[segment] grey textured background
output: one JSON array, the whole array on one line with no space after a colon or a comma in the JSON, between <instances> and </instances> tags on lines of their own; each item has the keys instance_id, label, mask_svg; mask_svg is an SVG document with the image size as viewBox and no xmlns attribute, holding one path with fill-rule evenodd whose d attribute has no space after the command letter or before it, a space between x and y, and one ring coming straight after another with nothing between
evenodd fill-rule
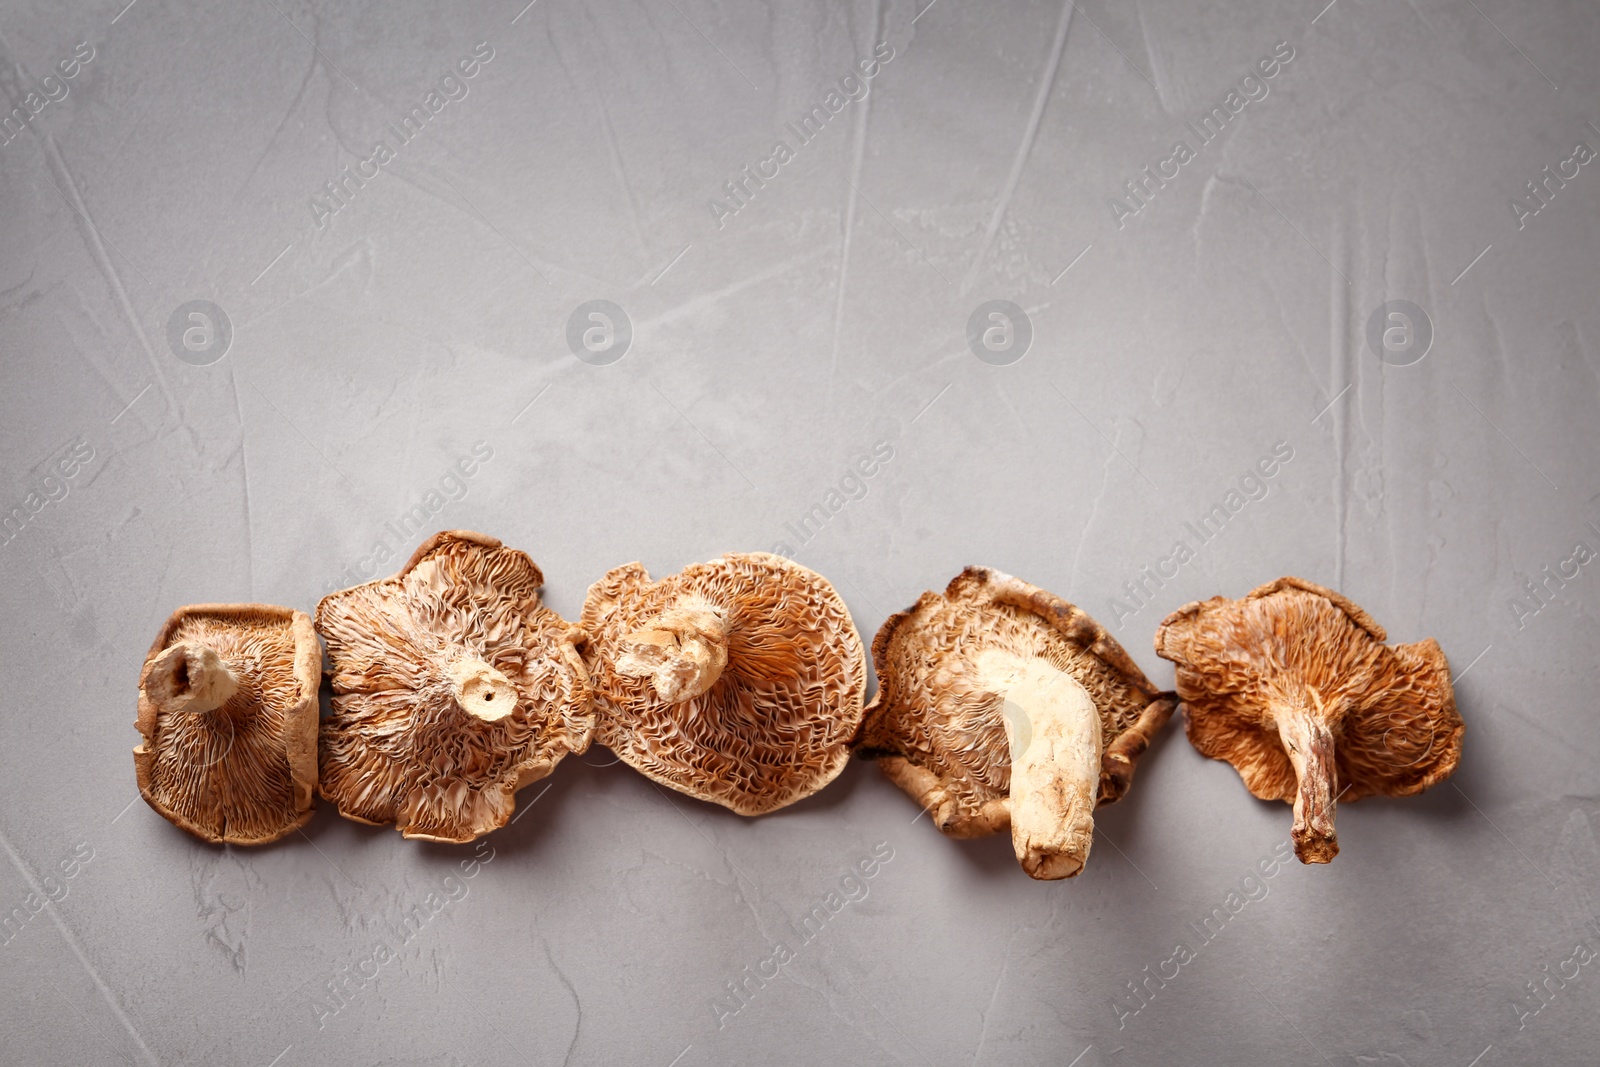
<instances>
[{"instance_id":1,"label":"grey textured background","mask_svg":"<svg viewBox=\"0 0 1600 1067\"><path fill-rule=\"evenodd\" d=\"M1 546L5 700L0 715L0 911L17 908L0 947L0 1060L7 1064L1077 1064L1568 1064L1594 1061L1600 972L1577 946L1600 946L1594 692L1598 565L1568 562L1600 548L1596 466L1600 165L1533 199L1526 185L1600 139L1600 13L1593 4L1457 0L1273 2L750 4L685 0L455 4L9 0L0 11L0 87L30 118L0 150L3 512L22 509ZM1159 684L1173 676L1149 644L1162 615L1187 601L1293 573L1343 589L1404 641L1435 635L1451 657L1468 734L1458 775L1422 798L1342 806L1335 863L1282 870L1141 1007L1130 991L1288 835L1289 808L1252 800L1230 767L1198 757L1175 725L1141 766L1130 799L1104 811L1088 871L1067 883L1032 883L1005 840L946 841L871 766L856 764L818 797L756 822L659 791L599 749L563 764L526 815L475 855L318 814L304 835L256 851L203 846L137 803L130 753L138 663L164 617L185 602L261 600L309 609L331 587L393 570L429 531L465 527L496 534L543 565L550 605L575 619L589 581L633 558L660 574L725 551L782 547L835 581L865 632L967 563L992 564L1060 593L1103 619ZM1109 202L1159 159L1282 41L1295 57L1132 218ZM314 200L483 41L494 57L334 214ZM1294 456L1143 606L1117 599L1280 441ZM967 316L993 298L1025 308L1035 336L1021 361L991 367L968 350ZM632 346L610 366L578 360L564 339L574 308L611 299L631 320ZM1375 308L1410 300L1432 321L1433 345L1381 361L1364 339ZM880 841L894 858L807 944L786 931ZM881 41L894 55L808 145L786 131ZM219 305L233 333L221 346L177 357L167 323L191 299ZM736 212L722 187L782 138L795 155ZM795 957L731 1017L714 1005L781 940ZM419 904L438 910L405 945L389 931ZM457 486L448 471L480 441L493 457ZM893 456L860 482L847 475L881 441ZM431 513L421 535L386 528L415 505ZM819 504L827 516L804 542L787 530ZM1524 581L1578 569L1535 601ZM94 58L45 84L82 42ZM368 979L379 940L399 954Z\"/></svg>"}]
</instances>

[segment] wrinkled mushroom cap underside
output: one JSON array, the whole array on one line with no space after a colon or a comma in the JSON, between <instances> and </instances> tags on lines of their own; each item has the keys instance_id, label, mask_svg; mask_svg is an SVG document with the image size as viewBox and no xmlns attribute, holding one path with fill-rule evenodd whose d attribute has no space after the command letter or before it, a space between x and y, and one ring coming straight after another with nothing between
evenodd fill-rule
<instances>
[{"instance_id":1,"label":"wrinkled mushroom cap underside","mask_svg":"<svg viewBox=\"0 0 1600 1067\"><path fill-rule=\"evenodd\" d=\"M1133 726L1157 692L1111 637L1090 621L1083 626L1084 640L1073 641L1034 610L995 600L992 580L1005 577L986 568L970 567L952 581L943 594L926 591L910 610L890 616L872 643L879 690L866 712L858 750L865 756L898 755L935 773L967 812L977 812L986 802L1010 795L1011 755L1005 726L1003 695L986 688L978 662L986 649L1039 659L1076 679L1090 695L1100 716L1103 748ZM1024 583L1016 583L1047 599L1050 595Z\"/></svg>"},{"instance_id":2,"label":"wrinkled mushroom cap underside","mask_svg":"<svg viewBox=\"0 0 1600 1067\"><path fill-rule=\"evenodd\" d=\"M305 824L312 815L316 772L316 742L321 651L309 616L292 609L261 604L217 605L182 607L170 617L151 648L141 678L136 727L144 738L133 754L140 793L155 810L179 827L213 843L261 844L276 840ZM146 692L152 665L160 654L180 642L212 650L238 681L238 687L223 705L204 715L162 709Z\"/></svg>"},{"instance_id":3,"label":"wrinkled mushroom cap underside","mask_svg":"<svg viewBox=\"0 0 1600 1067\"><path fill-rule=\"evenodd\" d=\"M1176 663L1177 691L1184 705L1187 735L1201 754L1233 764L1255 797L1294 802L1298 781L1269 707L1307 692L1335 737L1336 796L1344 803L1372 795L1402 796L1417 793L1451 775L1459 759L1464 725L1456 710L1447 657L1434 639L1392 647L1381 644L1385 633L1366 613L1335 593L1299 579L1280 579L1236 601L1218 597L1184 606L1164 621L1156 637L1157 653Z\"/></svg>"},{"instance_id":4,"label":"wrinkled mushroom cap underside","mask_svg":"<svg viewBox=\"0 0 1600 1067\"><path fill-rule=\"evenodd\" d=\"M640 563L614 568L589 590L582 618L597 710L596 738L632 767L661 784L748 816L767 813L811 795L836 777L849 759L849 743L860 723L866 679L864 646L844 603L825 578L791 561L768 553L732 553L654 582ZM726 663L714 684L702 694L674 703L663 701L647 677L627 675L617 669L626 636L647 626L683 602L713 605L724 614L727 636Z\"/></svg>"},{"instance_id":5,"label":"wrinkled mushroom cap underside","mask_svg":"<svg viewBox=\"0 0 1600 1067\"><path fill-rule=\"evenodd\" d=\"M317 626L328 643L334 712L323 724L320 791L347 818L373 824L395 823L405 836L447 842L465 842L507 823L515 808L514 791L548 774L565 754L586 749L592 728L585 671L576 650L577 630L538 601L543 576L527 555L482 535L450 530L427 540L398 575L329 595L317 607ZM506 680L472 692L478 697L514 690L516 710L492 721L465 711L457 700L464 661L484 663Z\"/></svg>"}]
</instances>

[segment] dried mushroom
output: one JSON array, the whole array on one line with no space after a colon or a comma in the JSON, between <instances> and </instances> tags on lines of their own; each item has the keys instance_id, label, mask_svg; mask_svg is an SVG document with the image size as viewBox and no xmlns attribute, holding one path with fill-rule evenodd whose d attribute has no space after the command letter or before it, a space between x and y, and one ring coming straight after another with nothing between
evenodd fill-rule
<instances>
[{"instance_id":1,"label":"dried mushroom","mask_svg":"<svg viewBox=\"0 0 1600 1067\"><path fill-rule=\"evenodd\" d=\"M766 553L736 553L690 567L654 583L639 562L613 569L590 588L582 616L597 713L597 739L645 776L679 791L749 816L770 812L814 793L833 779L848 761L848 744L860 723L865 687L865 655L861 639L842 600L823 577L784 558Z\"/></svg>"},{"instance_id":2,"label":"dried mushroom","mask_svg":"<svg viewBox=\"0 0 1600 1067\"><path fill-rule=\"evenodd\" d=\"M1293 843L1302 863L1327 863L1339 852L1334 825L1335 802L1375 795L1413 795L1450 776L1459 760L1464 725L1456 710L1447 658L1434 639L1390 647L1384 630L1366 612L1333 590L1290 576L1256 588L1240 601L1217 597L1183 606L1163 622L1155 637L1156 653L1174 663L1189 739L1203 755L1232 763L1256 798L1294 802Z\"/></svg>"},{"instance_id":3,"label":"dried mushroom","mask_svg":"<svg viewBox=\"0 0 1600 1067\"><path fill-rule=\"evenodd\" d=\"M1175 701L1151 684L1119 644L1085 613L1046 591L990 568L968 567L941 594L926 592L911 609L891 616L877 634L872 648L880 689L865 714L858 749L929 812L941 832L963 839L1011 829L1016 856L1027 874L1038 879L1067 878L1080 872L1091 849L1094 807L1120 799L1129 787L1136 760L1172 714Z\"/></svg>"},{"instance_id":4,"label":"dried mushroom","mask_svg":"<svg viewBox=\"0 0 1600 1067\"><path fill-rule=\"evenodd\" d=\"M166 622L150 650L141 673L136 726L144 740L133 752L139 791L152 808L179 827L214 843L261 844L276 840L305 824L313 811L321 651L309 616L292 609L260 604L206 604L180 608Z\"/></svg>"},{"instance_id":5,"label":"dried mushroom","mask_svg":"<svg viewBox=\"0 0 1600 1067\"><path fill-rule=\"evenodd\" d=\"M542 573L527 555L489 537L465 531L446 531L425 541L398 575L330 594L317 607L317 628L325 638L332 667L333 713L322 725L320 791L347 818L371 824L395 824L407 838L463 843L507 823L515 808L514 791L547 775L566 753L586 750L592 729L586 673L575 647L581 632L539 602Z\"/></svg>"}]
</instances>

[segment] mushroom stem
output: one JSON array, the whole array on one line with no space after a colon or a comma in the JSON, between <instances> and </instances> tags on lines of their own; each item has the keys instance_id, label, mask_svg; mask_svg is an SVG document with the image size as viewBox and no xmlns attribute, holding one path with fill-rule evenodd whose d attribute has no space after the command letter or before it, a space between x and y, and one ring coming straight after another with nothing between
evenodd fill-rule
<instances>
[{"instance_id":1,"label":"mushroom stem","mask_svg":"<svg viewBox=\"0 0 1600 1067\"><path fill-rule=\"evenodd\" d=\"M1338 847L1334 822L1336 800L1334 788L1336 777L1334 738L1327 725L1304 703L1275 709L1279 734L1296 773L1298 785L1294 806L1293 843L1297 857L1304 863L1328 863L1338 854Z\"/></svg>"},{"instance_id":2,"label":"mushroom stem","mask_svg":"<svg viewBox=\"0 0 1600 1067\"><path fill-rule=\"evenodd\" d=\"M516 709L517 695L515 688L504 674L480 658L468 655L453 662L447 671L457 705L470 714L485 721L493 722L503 719Z\"/></svg>"},{"instance_id":3,"label":"mushroom stem","mask_svg":"<svg viewBox=\"0 0 1600 1067\"><path fill-rule=\"evenodd\" d=\"M1093 841L1093 820L1102 763L1102 725L1091 695L1073 676L1035 658L988 652L979 656L987 687L1004 695L1003 714L1011 754L1009 799L1013 845L1020 864L1032 878L1046 880L1073 877L1084 868Z\"/></svg>"},{"instance_id":4,"label":"mushroom stem","mask_svg":"<svg viewBox=\"0 0 1600 1067\"><path fill-rule=\"evenodd\" d=\"M679 604L622 639L622 654L618 657L616 668L620 674L636 677L649 677L661 699L669 703L686 701L702 695L716 683L727 663L727 633L723 613L707 601L689 601Z\"/></svg>"},{"instance_id":5,"label":"mushroom stem","mask_svg":"<svg viewBox=\"0 0 1600 1067\"><path fill-rule=\"evenodd\" d=\"M162 711L203 715L222 707L239 688L239 679L213 648L202 645L179 641L164 650L148 666L143 688L148 698Z\"/></svg>"}]
</instances>

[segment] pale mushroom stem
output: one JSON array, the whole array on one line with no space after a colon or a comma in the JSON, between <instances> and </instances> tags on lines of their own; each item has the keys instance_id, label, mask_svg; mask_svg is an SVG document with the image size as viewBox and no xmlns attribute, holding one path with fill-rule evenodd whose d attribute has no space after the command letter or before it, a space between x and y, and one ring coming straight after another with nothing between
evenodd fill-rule
<instances>
[{"instance_id":1,"label":"pale mushroom stem","mask_svg":"<svg viewBox=\"0 0 1600 1067\"><path fill-rule=\"evenodd\" d=\"M1294 816L1292 839L1297 857L1304 863L1328 863L1338 854L1338 847L1334 822L1336 799L1334 792L1336 777L1334 737L1327 726L1307 704L1296 703L1274 709L1279 734L1296 773L1298 786L1293 808Z\"/></svg>"},{"instance_id":2,"label":"pale mushroom stem","mask_svg":"<svg viewBox=\"0 0 1600 1067\"><path fill-rule=\"evenodd\" d=\"M716 683L727 663L727 632L722 612L708 603L691 602L678 605L622 639L622 651L616 666L619 673L629 676L650 678L659 697L670 704L686 701L702 695Z\"/></svg>"},{"instance_id":3,"label":"pale mushroom stem","mask_svg":"<svg viewBox=\"0 0 1600 1067\"><path fill-rule=\"evenodd\" d=\"M179 641L167 648L150 663L144 687L146 695L162 711L205 714L224 706L239 688L239 679L213 648L202 645Z\"/></svg>"},{"instance_id":4,"label":"pale mushroom stem","mask_svg":"<svg viewBox=\"0 0 1600 1067\"><path fill-rule=\"evenodd\" d=\"M988 659L985 672L1004 696L1004 721L1011 752L1009 803L1013 845L1020 864L1031 877L1043 880L1069 878L1081 872L1087 860L1093 840L1093 819L1102 764L1102 731L1099 715L1089 692L1071 675L1035 658L1006 657L1006 665Z\"/></svg>"},{"instance_id":5,"label":"pale mushroom stem","mask_svg":"<svg viewBox=\"0 0 1600 1067\"><path fill-rule=\"evenodd\" d=\"M479 657L465 656L453 662L447 672L457 704L471 715L488 722L498 721L511 714L516 708L517 694L513 685L505 675Z\"/></svg>"}]
</instances>

